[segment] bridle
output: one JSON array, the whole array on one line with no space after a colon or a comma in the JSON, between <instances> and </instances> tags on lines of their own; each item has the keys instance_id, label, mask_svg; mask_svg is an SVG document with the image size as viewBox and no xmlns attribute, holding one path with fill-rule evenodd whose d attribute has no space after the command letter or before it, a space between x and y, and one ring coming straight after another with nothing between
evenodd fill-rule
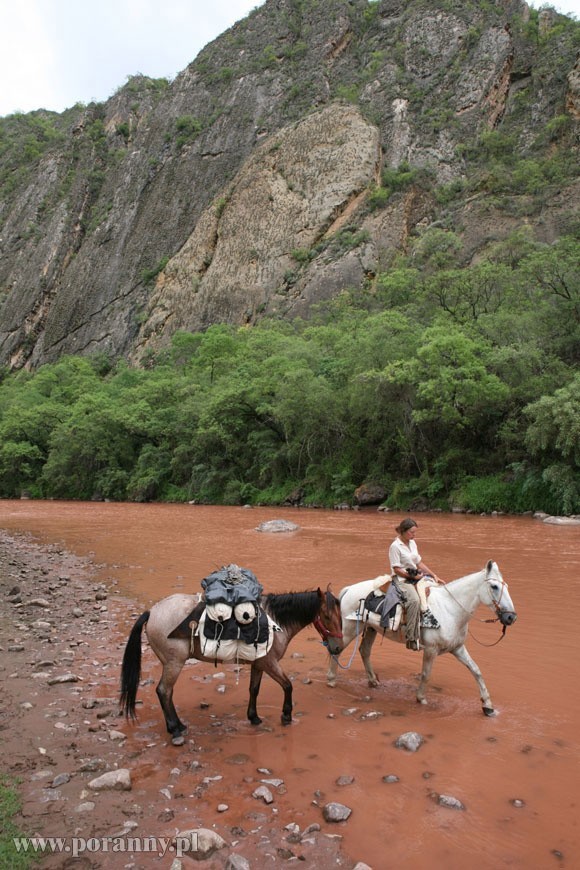
<instances>
[{"instance_id":1,"label":"bridle","mask_svg":"<svg viewBox=\"0 0 580 870\"><path fill-rule=\"evenodd\" d=\"M312 623L319 634L322 640L323 645L328 646L328 640L330 637L343 640L343 635L342 631L332 631L326 627L322 621L320 613L315 618Z\"/></svg>"},{"instance_id":2,"label":"bridle","mask_svg":"<svg viewBox=\"0 0 580 870\"><path fill-rule=\"evenodd\" d=\"M498 581L501 585L501 591L497 602L490 588L491 605L496 613L496 618L480 619L478 621L485 624L491 624L502 621L502 631L498 640L490 644L486 644L478 640L468 627L468 632L475 642L482 646L488 647L492 647L498 644L505 636L508 624L503 622L501 616L511 614L515 615L516 612L502 609L500 605L504 592L507 586L506 582L502 579L492 578L494 579L486 578L486 584L490 584ZM444 587L448 593L459 607L469 614L469 611L455 598L446 585Z\"/></svg>"}]
</instances>

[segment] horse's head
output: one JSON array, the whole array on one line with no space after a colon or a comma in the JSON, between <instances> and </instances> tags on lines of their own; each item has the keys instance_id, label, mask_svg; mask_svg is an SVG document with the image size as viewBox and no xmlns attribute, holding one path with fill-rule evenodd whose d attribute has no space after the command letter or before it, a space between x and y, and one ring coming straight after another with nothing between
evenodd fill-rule
<instances>
[{"instance_id":1,"label":"horse's head","mask_svg":"<svg viewBox=\"0 0 580 870\"><path fill-rule=\"evenodd\" d=\"M333 595L329 586L324 594L319 587L317 591L320 603L319 613L313 622L314 626L320 635L323 643L328 649L330 655L338 655L343 649L342 619L339 600Z\"/></svg>"},{"instance_id":2,"label":"horse's head","mask_svg":"<svg viewBox=\"0 0 580 870\"><path fill-rule=\"evenodd\" d=\"M490 560L487 564L485 571L485 580L484 589L482 595L482 602L487 605L495 611L499 620L504 627L512 625L517 620L517 614L510 596L507 583L503 579L498 567L496 563Z\"/></svg>"}]
</instances>

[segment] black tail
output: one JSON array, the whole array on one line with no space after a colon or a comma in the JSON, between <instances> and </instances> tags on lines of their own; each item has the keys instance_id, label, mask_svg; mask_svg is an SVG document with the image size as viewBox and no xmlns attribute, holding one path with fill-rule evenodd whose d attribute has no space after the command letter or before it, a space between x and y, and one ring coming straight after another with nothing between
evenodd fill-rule
<instances>
[{"instance_id":1,"label":"black tail","mask_svg":"<svg viewBox=\"0 0 580 870\"><path fill-rule=\"evenodd\" d=\"M122 665L120 699L121 711L128 718L135 719L136 696L141 674L141 639L142 629L149 619L150 611L145 611L136 621L131 631L125 648Z\"/></svg>"}]
</instances>

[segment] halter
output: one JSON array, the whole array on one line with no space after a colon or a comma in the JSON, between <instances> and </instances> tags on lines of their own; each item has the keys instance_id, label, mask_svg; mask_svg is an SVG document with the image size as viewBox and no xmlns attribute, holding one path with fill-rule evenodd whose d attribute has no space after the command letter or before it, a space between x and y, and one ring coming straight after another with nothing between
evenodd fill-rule
<instances>
[{"instance_id":1,"label":"halter","mask_svg":"<svg viewBox=\"0 0 580 870\"><path fill-rule=\"evenodd\" d=\"M491 624L500 621L502 614L515 614L515 611L501 610L500 603L507 585L503 579L494 578L494 582L501 582L501 591L497 602L490 590L491 603L496 613L496 618L492 619L479 619L480 623ZM502 632L498 640L490 644L485 644L477 639L468 627L468 631L471 637L480 645L490 647L497 645L505 636L507 628L507 624L502 623ZM460 603L450 591L446 584L444 587L448 593L459 607L471 616L469 611ZM492 583L491 579L486 578L485 583Z\"/></svg>"},{"instance_id":2,"label":"halter","mask_svg":"<svg viewBox=\"0 0 580 870\"><path fill-rule=\"evenodd\" d=\"M326 628L322 622L320 615L317 615L312 623L313 625L320 635L322 640L323 645L328 646L328 638L333 637L339 639L343 638L342 632L333 632Z\"/></svg>"}]
</instances>

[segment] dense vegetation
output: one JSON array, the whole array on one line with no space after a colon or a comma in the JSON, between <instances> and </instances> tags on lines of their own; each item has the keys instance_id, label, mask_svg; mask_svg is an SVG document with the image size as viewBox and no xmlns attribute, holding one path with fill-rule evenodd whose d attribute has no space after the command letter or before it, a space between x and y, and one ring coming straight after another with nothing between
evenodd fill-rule
<instances>
[{"instance_id":1,"label":"dense vegetation","mask_svg":"<svg viewBox=\"0 0 580 870\"><path fill-rule=\"evenodd\" d=\"M307 322L265 321L255 328L215 325L202 334L177 333L170 348L140 367L105 359L66 357L32 372L4 373L0 389L0 496L17 498L24 490L34 497L194 501L220 503L280 503L298 492L304 504L329 504L351 500L356 485L374 480L385 485L390 506L406 508L421 499L425 506L521 512L540 508L552 513L580 513L580 312L579 243L570 235L549 246L537 244L524 230L493 248L486 259L463 269L458 266L461 244L453 232L435 227L418 238L409 254L362 289L346 292Z\"/></svg>"}]
</instances>

